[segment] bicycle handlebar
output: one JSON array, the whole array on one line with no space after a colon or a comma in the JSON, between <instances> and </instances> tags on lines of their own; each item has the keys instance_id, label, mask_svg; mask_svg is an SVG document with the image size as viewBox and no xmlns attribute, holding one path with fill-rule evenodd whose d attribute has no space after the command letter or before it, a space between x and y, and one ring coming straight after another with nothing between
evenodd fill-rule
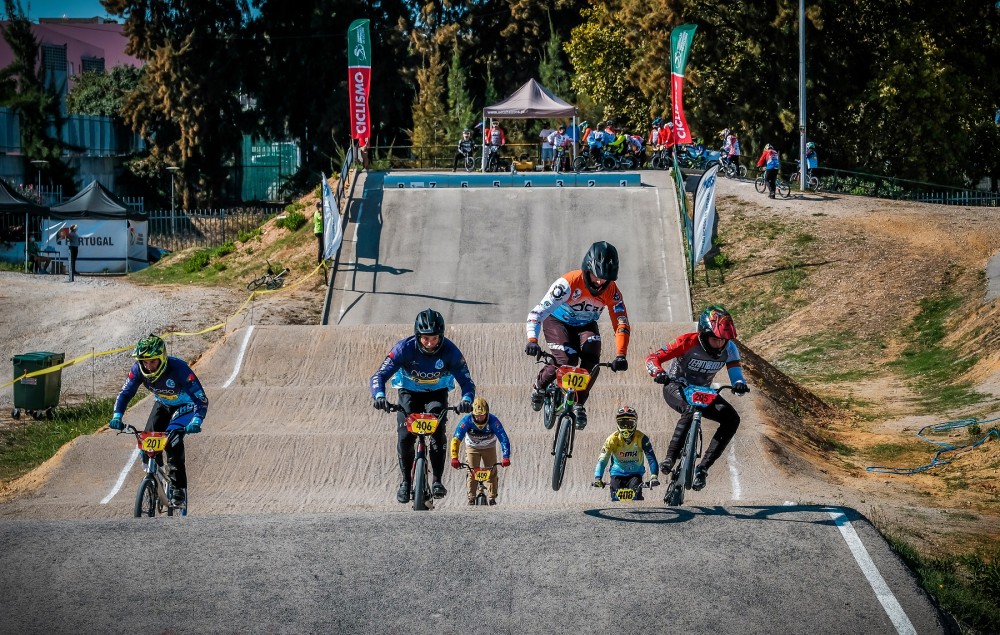
<instances>
[{"instance_id":1,"label":"bicycle handlebar","mask_svg":"<svg viewBox=\"0 0 1000 635\"><path fill-rule=\"evenodd\" d=\"M398 412L403 411L403 407L401 405L387 401L387 408L386 412ZM441 414L437 415L439 419L445 412L451 411L459 414L458 408L455 406L445 406L442 410Z\"/></svg>"},{"instance_id":2,"label":"bicycle handlebar","mask_svg":"<svg viewBox=\"0 0 1000 635\"><path fill-rule=\"evenodd\" d=\"M542 363L544 360L546 364L556 365L560 365L555 356L549 353L542 351L536 357L536 363ZM611 368L611 362L599 362L592 367L591 371L599 367L604 367Z\"/></svg>"}]
</instances>

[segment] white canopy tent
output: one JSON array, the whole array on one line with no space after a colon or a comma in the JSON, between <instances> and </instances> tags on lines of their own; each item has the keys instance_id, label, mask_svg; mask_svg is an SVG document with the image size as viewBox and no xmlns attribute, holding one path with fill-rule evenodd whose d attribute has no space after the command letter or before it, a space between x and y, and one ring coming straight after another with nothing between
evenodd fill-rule
<instances>
[{"instance_id":1,"label":"white canopy tent","mask_svg":"<svg viewBox=\"0 0 1000 635\"><path fill-rule=\"evenodd\" d=\"M574 134L576 134L578 108L556 96L534 79L530 79L508 98L498 103L484 108L482 118L484 170L486 153L485 149L488 130L486 122L487 118L502 119L524 119L541 118L572 117ZM573 156L574 160L576 148L573 144Z\"/></svg>"}]
</instances>

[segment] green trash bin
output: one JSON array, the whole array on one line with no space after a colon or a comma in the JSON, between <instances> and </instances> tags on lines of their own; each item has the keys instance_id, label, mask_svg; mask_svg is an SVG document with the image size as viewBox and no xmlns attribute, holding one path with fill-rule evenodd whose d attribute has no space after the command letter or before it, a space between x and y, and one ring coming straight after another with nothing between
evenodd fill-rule
<instances>
[{"instance_id":1,"label":"green trash bin","mask_svg":"<svg viewBox=\"0 0 1000 635\"><path fill-rule=\"evenodd\" d=\"M54 366L64 362L64 353L35 352L12 356L14 384L13 397L14 407L11 417L19 419L21 411L26 411L37 419L45 415L51 418L53 409L58 403L61 387L61 369L38 376L19 379L22 375Z\"/></svg>"}]
</instances>

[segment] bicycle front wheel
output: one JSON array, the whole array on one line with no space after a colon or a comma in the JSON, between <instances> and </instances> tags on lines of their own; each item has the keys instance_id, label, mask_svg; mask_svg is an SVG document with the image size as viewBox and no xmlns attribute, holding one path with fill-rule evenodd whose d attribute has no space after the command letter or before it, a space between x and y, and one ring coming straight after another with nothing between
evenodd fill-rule
<instances>
[{"instance_id":1,"label":"bicycle front wheel","mask_svg":"<svg viewBox=\"0 0 1000 635\"><path fill-rule=\"evenodd\" d=\"M467 172L471 172L475 170L477 162L475 157L471 155L465 158L465 168Z\"/></svg>"},{"instance_id":2,"label":"bicycle front wheel","mask_svg":"<svg viewBox=\"0 0 1000 635\"><path fill-rule=\"evenodd\" d=\"M413 485L414 491L414 510L421 511L425 511L429 509L427 505L428 496L427 473L427 468L426 459L422 456L416 459L415 465Z\"/></svg>"},{"instance_id":3,"label":"bicycle front wheel","mask_svg":"<svg viewBox=\"0 0 1000 635\"><path fill-rule=\"evenodd\" d=\"M745 179L747 175L747 170L746 166L739 165L736 171L736 173L739 179Z\"/></svg>"},{"instance_id":4,"label":"bicycle front wheel","mask_svg":"<svg viewBox=\"0 0 1000 635\"><path fill-rule=\"evenodd\" d=\"M754 184L755 188L758 193L763 193L767 190L767 186L766 181L763 175L761 175L755 180Z\"/></svg>"},{"instance_id":5,"label":"bicycle front wheel","mask_svg":"<svg viewBox=\"0 0 1000 635\"><path fill-rule=\"evenodd\" d=\"M809 176L807 185L809 189L813 191L819 191L819 179L814 176Z\"/></svg>"},{"instance_id":6,"label":"bicycle front wheel","mask_svg":"<svg viewBox=\"0 0 1000 635\"><path fill-rule=\"evenodd\" d=\"M552 472L551 484L554 491L558 491L561 487L567 462L570 443L570 435L572 434L573 420L569 415L563 415L560 419L559 428L556 441L554 461Z\"/></svg>"},{"instance_id":7,"label":"bicycle front wheel","mask_svg":"<svg viewBox=\"0 0 1000 635\"><path fill-rule=\"evenodd\" d=\"M143 517L155 517L157 509L158 500L156 483L152 477L146 477L141 483L135 499L134 512L134 517L138 518Z\"/></svg>"},{"instance_id":8,"label":"bicycle front wheel","mask_svg":"<svg viewBox=\"0 0 1000 635\"><path fill-rule=\"evenodd\" d=\"M266 288L269 290L276 290L282 287L284 282L284 277L276 277L271 279L266 282Z\"/></svg>"}]
</instances>

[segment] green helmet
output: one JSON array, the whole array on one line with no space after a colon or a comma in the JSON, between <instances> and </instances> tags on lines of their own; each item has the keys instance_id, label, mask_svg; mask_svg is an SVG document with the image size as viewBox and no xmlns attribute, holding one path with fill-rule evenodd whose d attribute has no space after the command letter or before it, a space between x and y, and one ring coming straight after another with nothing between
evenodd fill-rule
<instances>
[{"instance_id":1,"label":"green helmet","mask_svg":"<svg viewBox=\"0 0 1000 635\"><path fill-rule=\"evenodd\" d=\"M164 340L156 335L151 334L140 340L133 351L132 356L138 360L140 370L145 379L150 382L154 382L162 375L166 368L166 348ZM143 360L159 360L159 363L153 371L147 371L142 363Z\"/></svg>"}]
</instances>

